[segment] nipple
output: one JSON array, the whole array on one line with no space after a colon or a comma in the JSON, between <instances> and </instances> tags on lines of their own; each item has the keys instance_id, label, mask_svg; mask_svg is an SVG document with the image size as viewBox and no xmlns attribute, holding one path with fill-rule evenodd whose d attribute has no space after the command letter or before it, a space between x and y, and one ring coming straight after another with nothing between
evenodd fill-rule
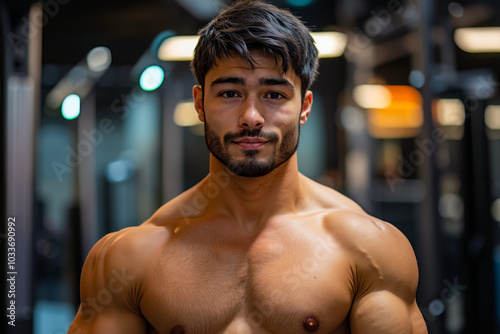
<instances>
[{"instance_id":1,"label":"nipple","mask_svg":"<svg viewBox=\"0 0 500 334\"><path fill-rule=\"evenodd\" d=\"M171 334L185 334L185 331L183 327L179 325L178 325L171 329L172 330L168 333Z\"/></svg>"},{"instance_id":2,"label":"nipple","mask_svg":"<svg viewBox=\"0 0 500 334\"><path fill-rule=\"evenodd\" d=\"M304 320L303 325L304 329L308 332L315 332L319 327L319 321L313 317L308 317Z\"/></svg>"}]
</instances>

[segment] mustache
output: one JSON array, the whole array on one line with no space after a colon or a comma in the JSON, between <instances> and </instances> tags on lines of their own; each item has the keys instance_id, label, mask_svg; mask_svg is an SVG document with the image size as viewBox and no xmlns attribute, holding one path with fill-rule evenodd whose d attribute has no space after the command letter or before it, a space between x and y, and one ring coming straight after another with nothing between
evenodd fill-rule
<instances>
[{"instance_id":1,"label":"mustache","mask_svg":"<svg viewBox=\"0 0 500 334\"><path fill-rule=\"evenodd\" d=\"M225 135L224 134L223 140L226 145L227 145L231 142L238 139L248 137L256 137L271 142L277 142L279 138L279 137L276 133L268 132L264 132L260 129L243 129L242 131L237 133L235 132L230 132Z\"/></svg>"}]
</instances>

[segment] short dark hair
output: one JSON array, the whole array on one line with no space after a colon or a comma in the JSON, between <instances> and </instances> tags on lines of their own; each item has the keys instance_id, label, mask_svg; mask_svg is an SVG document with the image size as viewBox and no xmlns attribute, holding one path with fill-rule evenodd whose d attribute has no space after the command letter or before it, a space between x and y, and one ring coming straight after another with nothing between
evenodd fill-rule
<instances>
[{"instance_id":1,"label":"short dark hair","mask_svg":"<svg viewBox=\"0 0 500 334\"><path fill-rule=\"evenodd\" d=\"M288 11L278 8L270 4L254 0L242 0L235 3L224 10L208 24L199 31L200 38L194 52L194 56L191 66L193 72L199 84L203 87L206 73L216 65L218 60L239 55L245 61L254 69L256 63L249 52L256 50L261 50L272 55L277 63L281 62L281 71L285 74L291 67L300 78L302 96L311 85L315 79L318 70L318 52L309 30L301 20Z\"/></svg>"}]
</instances>

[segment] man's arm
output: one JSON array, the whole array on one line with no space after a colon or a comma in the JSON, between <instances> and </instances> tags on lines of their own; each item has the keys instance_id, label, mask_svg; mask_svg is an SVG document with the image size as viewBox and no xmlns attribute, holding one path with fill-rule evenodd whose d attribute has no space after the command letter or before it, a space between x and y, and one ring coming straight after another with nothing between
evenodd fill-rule
<instances>
[{"instance_id":1,"label":"man's arm","mask_svg":"<svg viewBox=\"0 0 500 334\"><path fill-rule=\"evenodd\" d=\"M359 333L382 334L427 334L427 330L425 322L415 301L409 305L406 301L389 291L382 290L371 292L356 302L351 311L350 322L351 333L355 334Z\"/></svg>"},{"instance_id":2,"label":"man's arm","mask_svg":"<svg viewBox=\"0 0 500 334\"><path fill-rule=\"evenodd\" d=\"M137 242L132 241L130 231L137 228L130 228L105 236L91 250L86 260L82 271L80 292L81 296L81 304L74 320L69 330L68 334L82 334L86 333L99 334L134 334L147 332L147 323L140 314L138 303L139 299L137 287L140 280L140 273L139 266L133 253Z\"/></svg>"},{"instance_id":3,"label":"man's arm","mask_svg":"<svg viewBox=\"0 0 500 334\"><path fill-rule=\"evenodd\" d=\"M352 334L427 334L426 324L415 301L415 297L418 281L418 268L412 247L404 235L392 225L381 221L366 217L360 220L369 219L363 225L356 247L358 255L357 262L357 290L350 314L350 326Z\"/></svg>"}]
</instances>

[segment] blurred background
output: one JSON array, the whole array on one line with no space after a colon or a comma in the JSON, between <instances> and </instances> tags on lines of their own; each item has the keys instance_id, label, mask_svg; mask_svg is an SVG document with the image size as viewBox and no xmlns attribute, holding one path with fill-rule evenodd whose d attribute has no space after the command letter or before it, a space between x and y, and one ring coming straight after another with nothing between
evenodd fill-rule
<instances>
[{"instance_id":1,"label":"blurred background","mask_svg":"<svg viewBox=\"0 0 500 334\"><path fill-rule=\"evenodd\" d=\"M208 171L208 150L192 104L191 89L195 82L189 68L196 32L231 1L217 0L2 0L0 7L0 126L1 214L1 268L7 268L7 217L16 217L16 327L7 326L8 317L0 321L5 333L65 334L79 304L78 282L82 264L92 245L106 233L142 223L162 204L200 181ZM500 1L386 0L276 0L268 2L290 9L310 26L321 53L319 78L314 85L314 109L300 136L299 167L302 173L349 196L371 214L393 223L407 236L417 253L420 275L418 302L430 333L499 333L500 307L500 96L497 89L500 71ZM10 302L7 293L2 293L2 309ZM9 290L4 278L1 289Z\"/></svg>"}]
</instances>

